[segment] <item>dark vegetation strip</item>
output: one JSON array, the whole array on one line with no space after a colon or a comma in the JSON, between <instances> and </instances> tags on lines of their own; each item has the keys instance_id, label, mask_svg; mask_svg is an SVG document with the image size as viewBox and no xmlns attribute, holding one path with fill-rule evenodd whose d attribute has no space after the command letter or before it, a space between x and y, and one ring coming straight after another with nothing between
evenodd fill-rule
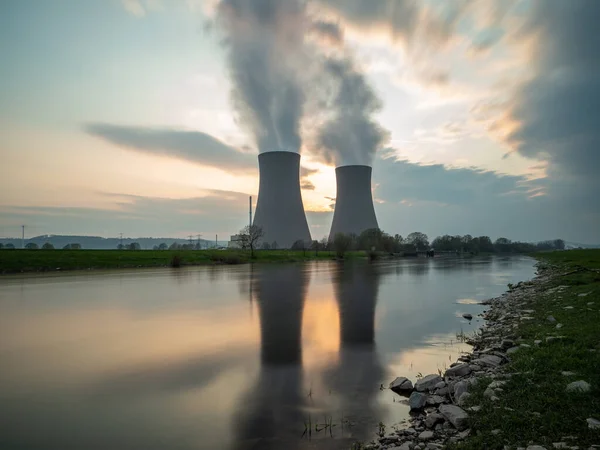
<instances>
[{"instance_id":1,"label":"dark vegetation strip","mask_svg":"<svg viewBox=\"0 0 600 450\"><path fill-rule=\"evenodd\" d=\"M600 419L600 250L572 250L534 255L543 264L553 265L554 276L544 289L529 298L527 308L533 310L533 320L521 321L514 332L522 344L531 345L522 348L511 356L511 362L504 367L504 372L513 373L496 402L484 397L483 392L491 380L481 380L469 399L468 405L481 405L481 410L471 415L471 436L453 449L497 449L525 447L534 443L548 449L559 448L589 449L592 444L600 444L600 429L592 429L587 422L588 418ZM589 392L566 392L567 384L581 379L591 385ZM548 335L561 335L562 339L546 342ZM557 321L547 320L552 315ZM567 287L552 290L560 285ZM535 345L536 340L543 342Z\"/></svg>"},{"instance_id":2,"label":"dark vegetation strip","mask_svg":"<svg viewBox=\"0 0 600 450\"><path fill-rule=\"evenodd\" d=\"M42 272L47 271L97 269L107 269L153 267L170 267L222 264L240 264L250 262L250 252L239 250L192 250L180 251L162 250L158 251L148 250L5 250L0 250L0 273ZM295 262L299 261L335 259L335 252L322 251L317 253L310 251L273 250L255 251L253 262ZM356 258L365 257L364 252L350 252L345 255L346 258Z\"/></svg>"}]
</instances>

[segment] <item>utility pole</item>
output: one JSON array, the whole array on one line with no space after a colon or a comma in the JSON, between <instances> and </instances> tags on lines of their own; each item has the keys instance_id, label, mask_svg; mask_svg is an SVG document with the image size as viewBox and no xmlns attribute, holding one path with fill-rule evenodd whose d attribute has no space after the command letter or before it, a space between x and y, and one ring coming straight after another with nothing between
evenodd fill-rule
<instances>
[{"instance_id":1,"label":"utility pole","mask_svg":"<svg viewBox=\"0 0 600 450\"><path fill-rule=\"evenodd\" d=\"M218 236L216 233L215 238L215 249L218 248Z\"/></svg>"},{"instance_id":2,"label":"utility pole","mask_svg":"<svg viewBox=\"0 0 600 450\"><path fill-rule=\"evenodd\" d=\"M249 227L253 226L252 225L252 196L249 196Z\"/></svg>"},{"instance_id":3,"label":"utility pole","mask_svg":"<svg viewBox=\"0 0 600 450\"><path fill-rule=\"evenodd\" d=\"M201 236L202 236L201 234L197 234L197 249L200 250L201 248Z\"/></svg>"},{"instance_id":4,"label":"utility pole","mask_svg":"<svg viewBox=\"0 0 600 450\"><path fill-rule=\"evenodd\" d=\"M24 241L25 229L25 225L22 225L22 249L26 248L25 247Z\"/></svg>"},{"instance_id":5,"label":"utility pole","mask_svg":"<svg viewBox=\"0 0 600 450\"><path fill-rule=\"evenodd\" d=\"M189 242L190 246L194 245L192 244L193 240L192 242L193 235L189 235L188 238L189 236Z\"/></svg>"},{"instance_id":6,"label":"utility pole","mask_svg":"<svg viewBox=\"0 0 600 450\"><path fill-rule=\"evenodd\" d=\"M120 248L123 249L123 233L120 233Z\"/></svg>"}]
</instances>

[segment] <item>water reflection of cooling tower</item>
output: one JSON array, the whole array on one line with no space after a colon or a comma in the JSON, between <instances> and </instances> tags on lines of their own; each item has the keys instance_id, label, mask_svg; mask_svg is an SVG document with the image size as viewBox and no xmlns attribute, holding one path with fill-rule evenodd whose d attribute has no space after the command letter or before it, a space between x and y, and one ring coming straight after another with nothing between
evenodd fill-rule
<instances>
[{"instance_id":1,"label":"water reflection of cooling tower","mask_svg":"<svg viewBox=\"0 0 600 450\"><path fill-rule=\"evenodd\" d=\"M279 248L291 248L294 243L299 240L310 243L311 237L302 201L300 185L300 155L292 152L275 151L260 154L258 158L260 175L259 192L255 216L253 224L262 227L264 234L262 241L271 244L276 241Z\"/></svg>"},{"instance_id":2,"label":"water reflection of cooling tower","mask_svg":"<svg viewBox=\"0 0 600 450\"><path fill-rule=\"evenodd\" d=\"M301 334L303 309L308 279L308 274L302 266L292 265L265 267L258 275L253 290L256 296L259 310L261 335L261 360L263 364L292 364L301 362Z\"/></svg>"},{"instance_id":3,"label":"water reflection of cooling tower","mask_svg":"<svg viewBox=\"0 0 600 450\"><path fill-rule=\"evenodd\" d=\"M239 404L237 416L235 420L235 439L232 448L236 450L296 448L301 442L297 432L304 419L302 409L307 401L306 396L302 391L302 369L301 334L303 309L309 274L299 265L272 266L263 266L256 274L251 287L259 309L261 336L261 365L257 380Z\"/></svg>"},{"instance_id":4,"label":"water reflection of cooling tower","mask_svg":"<svg viewBox=\"0 0 600 450\"><path fill-rule=\"evenodd\" d=\"M374 342L374 326L375 312L378 290L378 273L376 267L369 265L362 265L354 266L348 265L334 275L334 287L340 315L340 338L342 346L350 344L370 344Z\"/></svg>"}]
</instances>

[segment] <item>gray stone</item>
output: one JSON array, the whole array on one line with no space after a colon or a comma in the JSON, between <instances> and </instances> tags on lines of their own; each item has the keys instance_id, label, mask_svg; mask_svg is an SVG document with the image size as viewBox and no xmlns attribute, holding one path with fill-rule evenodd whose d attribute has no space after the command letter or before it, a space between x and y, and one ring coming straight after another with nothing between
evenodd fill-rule
<instances>
[{"instance_id":1,"label":"gray stone","mask_svg":"<svg viewBox=\"0 0 600 450\"><path fill-rule=\"evenodd\" d=\"M468 424L468 414L461 408L457 406L453 405L445 405L440 405L439 411L453 426L459 430L463 430L467 428Z\"/></svg>"},{"instance_id":2,"label":"gray stone","mask_svg":"<svg viewBox=\"0 0 600 450\"><path fill-rule=\"evenodd\" d=\"M556 319L551 315L547 317L547 321L551 323L555 323L556 321Z\"/></svg>"},{"instance_id":3,"label":"gray stone","mask_svg":"<svg viewBox=\"0 0 600 450\"><path fill-rule=\"evenodd\" d=\"M464 392L460 397L457 402L460 407L464 406L469 398L471 397L471 394L468 392Z\"/></svg>"},{"instance_id":4,"label":"gray stone","mask_svg":"<svg viewBox=\"0 0 600 450\"><path fill-rule=\"evenodd\" d=\"M508 354L512 354L516 352L520 349L520 347L517 346L509 348L506 352Z\"/></svg>"},{"instance_id":5,"label":"gray stone","mask_svg":"<svg viewBox=\"0 0 600 450\"><path fill-rule=\"evenodd\" d=\"M495 392L492 388L488 387L484 392L484 397L489 398L491 399L494 395L495 397Z\"/></svg>"},{"instance_id":6,"label":"gray stone","mask_svg":"<svg viewBox=\"0 0 600 450\"><path fill-rule=\"evenodd\" d=\"M505 350L509 348L514 346L514 341L509 339L503 339L501 343L501 347Z\"/></svg>"},{"instance_id":7,"label":"gray stone","mask_svg":"<svg viewBox=\"0 0 600 450\"><path fill-rule=\"evenodd\" d=\"M429 397L428 396L426 403L428 405L437 405L443 403L445 400L445 398L441 396L437 395L433 395Z\"/></svg>"},{"instance_id":8,"label":"gray stone","mask_svg":"<svg viewBox=\"0 0 600 450\"><path fill-rule=\"evenodd\" d=\"M413 391L413 386L412 382L408 379L404 377L398 377L390 383L389 388L393 391L399 394L407 394Z\"/></svg>"},{"instance_id":9,"label":"gray stone","mask_svg":"<svg viewBox=\"0 0 600 450\"><path fill-rule=\"evenodd\" d=\"M433 438L434 436L434 432L432 431L424 431L420 433L418 437L419 440L429 440Z\"/></svg>"},{"instance_id":10,"label":"gray stone","mask_svg":"<svg viewBox=\"0 0 600 450\"><path fill-rule=\"evenodd\" d=\"M456 383L454 387L454 395L456 400L458 401L463 394L467 392L469 388L469 384L465 381L461 381L457 383Z\"/></svg>"},{"instance_id":11,"label":"gray stone","mask_svg":"<svg viewBox=\"0 0 600 450\"><path fill-rule=\"evenodd\" d=\"M527 447L526 450L547 450L546 448L538 445L531 445Z\"/></svg>"},{"instance_id":12,"label":"gray stone","mask_svg":"<svg viewBox=\"0 0 600 450\"><path fill-rule=\"evenodd\" d=\"M430 374L418 380L415 384L415 389L420 392L428 390L433 389L435 385L444 380L438 375L434 374Z\"/></svg>"},{"instance_id":13,"label":"gray stone","mask_svg":"<svg viewBox=\"0 0 600 450\"><path fill-rule=\"evenodd\" d=\"M423 408L425 406L427 398L427 395L418 392L414 392L410 395L409 400L409 405L411 410L419 410Z\"/></svg>"},{"instance_id":14,"label":"gray stone","mask_svg":"<svg viewBox=\"0 0 600 450\"><path fill-rule=\"evenodd\" d=\"M436 389L440 389L445 387L446 386L446 382L444 381L442 381L438 383L434 386Z\"/></svg>"},{"instance_id":15,"label":"gray stone","mask_svg":"<svg viewBox=\"0 0 600 450\"><path fill-rule=\"evenodd\" d=\"M432 443L428 443L427 445L427 449L430 450L444 449L442 444Z\"/></svg>"},{"instance_id":16,"label":"gray stone","mask_svg":"<svg viewBox=\"0 0 600 450\"><path fill-rule=\"evenodd\" d=\"M449 393L449 389L448 387L444 387L440 389L437 389L435 392L435 394L442 396L444 396L448 394Z\"/></svg>"},{"instance_id":17,"label":"gray stone","mask_svg":"<svg viewBox=\"0 0 600 450\"><path fill-rule=\"evenodd\" d=\"M539 346L542 342L541 340L534 340L534 344Z\"/></svg>"},{"instance_id":18,"label":"gray stone","mask_svg":"<svg viewBox=\"0 0 600 450\"><path fill-rule=\"evenodd\" d=\"M476 364L489 367L497 367L502 364L503 359L500 357L496 355L485 355L480 358L474 361Z\"/></svg>"},{"instance_id":19,"label":"gray stone","mask_svg":"<svg viewBox=\"0 0 600 450\"><path fill-rule=\"evenodd\" d=\"M586 419L586 421L588 424L588 428L591 429L600 429L600 420L598 420L594 418L590 418Z\"/></svg>"},{"instance_id":20,"label":"gray stone","mask_svg":"<svg viewBox=\"0 0 600 450\"><path fill-rule=\"evenodd\" d=\"M559 323L556 325L556 329L560 329L564 326L560 323Z\"/></svg>"},{"instance_id":21,"label":"gray stone","mask_svg":"<svg viewBox=\"0 0 600 450\"><path fill-rule=\"evenodd\" d=\"M468 363L463 363L450 368L446 370L445 375L447 377L460 377L468 375L472 370Z\"/></svg>"},{"instance_id":22,"label":"gray stone","mask_svg":"<svg viewBox=\"0 0 600 450\"><path fill-rule=\"evenodd\" d=\"M464 313L463 315L462 313L462 317L470 321L470 319L471 321L473 317L472 315L468 313Z\"/></svg>"},{"instance_id":23,"label":"gray stone","mask_svg":"<svg viewBox=\"0 0 600 450\"><path fill-rule=\"evenodd\" d=\"M432 428L437 424L444 421L444 416L438 413L433 413L428 415L424 422L425 422L425 426L428 428Z\"/></svg>"},{"instance_id":24,"label":"gray stone","mask_svg":"<svg viewBox=\"0 0 600 450\"><path fill-rule=\"evenodd\" d=\"M493 382L489 384L488 388L492 389L496 389L500 388L506 384L506 381L496 380L498 381L493 381Z\"/></svg>"},{"instance_id":25,"label":"gray stone","mask_svg":"<svg viewBox=\"0 0 600 450\"><path fill-rule=\"evenodd\" d=\"M555 442L557 443L553 443L553 447L557 449L569 448L569 446L565 443L567 442Z\"/></svg>"},{"instance_id":26,"label":"gray stone","mask_svg":"<svg viewBox=\"0 0 600 450\"><path fill-rule=\"evenodd\" d=\"M411 450L412 441L409 441L404 443L398 447L395 448L398 450Z\"/></svg>"},{"instance_id":27,"label":"gray stone","mask_svg":"<svg viewBox=\"0 0 600 450\"><path fill-rule=\"evenodd\" d=\"M591 388L590 384L583 380L578 380L567 385L566 391L569 392L589 392Z\"/></svg>"},{"instance_id":28,"label":"gray stone","mask_svg":"<svg viewBox=\"0 0 600 450\"><path fill-rule=\"evenodd\" d=\"M501 430L499 429L495 429L491 431L492 436L493 435L497 435L501 433Z\"/></svg>"},{"instance_id":29,"label":"gray stone","mask_svg":"<svg viewBox=\"0 0 600 450\"><path fill-rule=\"evenodd\" d=\"M563 371L560 373L564 376L572 376L576 375L576 373L571 371Z\"/></svg>"}]
</instances>

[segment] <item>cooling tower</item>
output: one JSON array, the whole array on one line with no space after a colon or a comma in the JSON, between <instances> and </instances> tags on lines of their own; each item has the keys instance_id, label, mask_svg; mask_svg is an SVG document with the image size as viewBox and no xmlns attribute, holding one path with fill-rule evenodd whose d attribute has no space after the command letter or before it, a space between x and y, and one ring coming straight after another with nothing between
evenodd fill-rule
<instances>
[{"instance_id":1,"label":"cooling tower","mask_svg":"<svg viewBox=\"0 0 600 450\"><path fill-rule=\"evenodd\" d=\"M296 241L301 240L305 242L311 242L311 237L303 206L300 188L300 155L292 152L275 151L260 154L258 158L260 175L259 192L253 225L262 227L264 234L262 241L271 244L276 241L278 248L290 248Z\"/></svg>"},{"instance_id":2,"label":"cooling tower","mask_svg":"<svg viewBox=\"0 0 600 450\"><path fill-rule=\"evenodd\" d=\"M336 168L336 182L337 188L336 201L332 225L330 233L330 239L333 239L337 233L352 234L360 235L365 229L378 228L373 202L371 187L371 181L372 167L361 165L350 165Z\"/></svg>"}]
</instances>

